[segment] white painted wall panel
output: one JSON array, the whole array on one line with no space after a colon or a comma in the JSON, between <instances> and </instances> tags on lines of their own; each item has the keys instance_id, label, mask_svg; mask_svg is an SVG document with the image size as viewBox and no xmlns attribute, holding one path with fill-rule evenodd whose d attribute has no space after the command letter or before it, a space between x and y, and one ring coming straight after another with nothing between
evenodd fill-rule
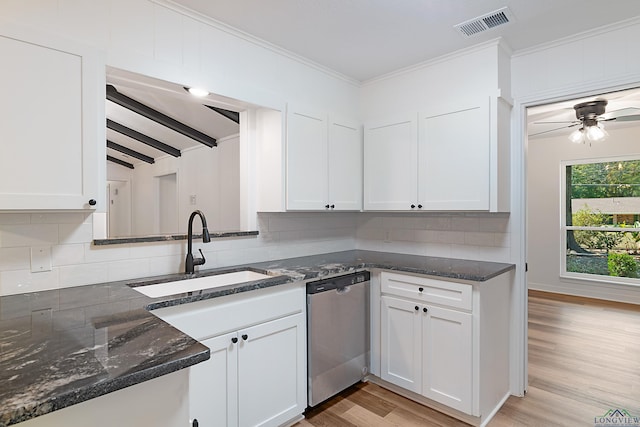
<instances>
[{"instance_id":1,"label":"white painted wall panel","mask_svg":"<svg viewBox=\"0 0 640 427\"><path fill-rule=\"evenodd\" d=\"M640 25L636 20L619 27L600 30L595 33L559 43L544 45L530 50L517 52L512 60L513 96L522 99L541 97L545 93L572 93L640 80L640 55L635 42L640 36Z\"/></svg>"}]
</instances>

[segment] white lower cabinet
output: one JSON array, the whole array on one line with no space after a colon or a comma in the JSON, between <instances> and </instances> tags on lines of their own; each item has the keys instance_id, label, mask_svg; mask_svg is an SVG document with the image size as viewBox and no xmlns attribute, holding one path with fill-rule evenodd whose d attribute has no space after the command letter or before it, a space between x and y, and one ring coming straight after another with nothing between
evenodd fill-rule
<instances>
[{"instance_id":1,"label":"white lower cabinet","mask_svg":"<svg viewBox=\"0 0 640 427\"><path fill-rule=\"evenodd\" d=\"M306 357L301 361L300 356L305 356L306 342L306 317L302 314L298 314L253 327L239 332L240 337L238 353L238 410L239 426L278 426L300 414L306 405L300 406L299 393L306 391L304 379L301 386L300 379L306 378Z\"/></svg>"},{"instance_id":2,"label":"white lower cabinet","mask_svg":"<svg viewBox=\"0 0 640 427\"><path fill-rule=\"evenodd\" d=\"M422 375L422 394L426 397L466 413L472 413L472 356L473 352L472 343L472 314L449 309L431 306L426 313L422 313L422 352L423 356ZM421 311L427 308L422 306Z\"/></svg>"},{"instance_id":3,"label":"white lower cabinet","mask_svg":"<svg viewBox=\"0 0 640 427\"><path fill-rule=\"evenodd\" d=\"M412 301L383 295L381 312L382 322L382 335L381 378L387 381L463 412L472 413L472 333L471 314L449 309L435 307Z\"/></svg>"},{"instance_id":4,"label":"white lower cabinet","mask_svg":"<svg viewBox=\"0 0 640 427\"><path fill-rule=\"evenodd\" d=\"M473 425L483 425L494 415L509 395L509 305L512 274L503 274L483 282L444 280L430 276L381 271L379 275L379 319L373 318L372 331L379 331L379 342L372 341L372 360L379 360L379 368L372 365L372 370L391 389L419 402L445 412Z\"/></svg>"},{"instance_id":5,"label":"white lower cabinet","mask_svg":"<svg viewBox=\"0 0 640 427\"><path fill-rule=\"evenodd\" d=\"M154 310L153 313L184 332L199 340L210 349L210 359L190 368L189 397L189 412L191 420L197 419L200 426L212 426L241 427L250 426L273 427L283 425L301 416L306 407L306 330L305 291L301 284L284 290L271 288Z\"/></svg>"}]
</instances>

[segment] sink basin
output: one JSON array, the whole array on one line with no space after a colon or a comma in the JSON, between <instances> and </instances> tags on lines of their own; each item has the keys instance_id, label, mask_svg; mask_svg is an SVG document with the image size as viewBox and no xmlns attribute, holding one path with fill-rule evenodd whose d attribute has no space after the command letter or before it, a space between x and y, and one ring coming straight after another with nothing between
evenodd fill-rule
<instances>
[{"instance_id":1,"label":"sink basin","mask_svg":"<svg viewBox=\"0 0 640 427\"><path fill-rule=\"evenodd\" d=\"M248 270L242 270L221 274L163 283L133 287L134 290L150 297L155 298L219 287L230 285L234 285L257 280L266 279L272 277L267 275Z\"/></svg>"}]
</instances>

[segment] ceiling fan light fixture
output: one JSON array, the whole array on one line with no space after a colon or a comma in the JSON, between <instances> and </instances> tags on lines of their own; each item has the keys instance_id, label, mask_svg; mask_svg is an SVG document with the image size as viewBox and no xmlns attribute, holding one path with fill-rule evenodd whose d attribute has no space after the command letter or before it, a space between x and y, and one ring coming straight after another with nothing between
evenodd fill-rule
<instances>
[{"instance_id":1,"label":"ceiling fan light fixture","mask_svg":"<svg viewBox=\"0 0 640 427\"><path fill-rule=\"evenodd\" d=\"M598 125L594 125L596 126L591 126L587 127L586 134L587 139L591 141L603 141L608 137L608 133L601 127Z\"/></svg>"},{"instance_id":2,"label":"ceiling fan light fixture","mask_svg":"<svg viewBox=\"0 0 640 427\"><path fill-rule=\"evenodd\" d=\"M575 130L568 137L570 141L577 144L582 143L584 143L585 139L585 132L583 127L580 128Z\"/></svg>"}]
</instances>

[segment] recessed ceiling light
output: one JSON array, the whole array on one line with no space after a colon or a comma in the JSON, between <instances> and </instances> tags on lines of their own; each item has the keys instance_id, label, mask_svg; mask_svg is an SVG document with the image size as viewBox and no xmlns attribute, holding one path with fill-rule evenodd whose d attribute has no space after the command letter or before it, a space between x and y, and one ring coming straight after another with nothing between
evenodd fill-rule
<instances>
[{"instance_id":1,"label":"recessed ceiling light","mask_svg":"<svg viewBox=\"0 0 640 427\"><path fill-rule=\"evenodd\" d=\"M202 88L195 87L191 87L189 88L185 87L185 88L188 92L194 96L199 97L205 97L209 95L208 91Z\"/></svg>"}]
</instances>

